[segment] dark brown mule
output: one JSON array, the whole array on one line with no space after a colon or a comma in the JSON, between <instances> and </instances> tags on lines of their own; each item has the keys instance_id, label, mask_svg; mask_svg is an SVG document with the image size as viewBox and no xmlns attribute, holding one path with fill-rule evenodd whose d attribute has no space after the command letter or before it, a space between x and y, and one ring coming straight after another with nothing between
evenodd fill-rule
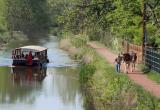
<instances>
[{"instance_id":1,"label":"dark brown mule","mask_svg":"<svg viewBox=\"0 0 160 110\"><path fill-rule=\"evenodd\" d=\"M123 60L125 64L125 73L128 73L128 70L130 67L131 64L131 71L132 73L135 68L135 64L137 59L137 54L135 52L131 52L131 54L127 53L124 53L123 56Z\"/></svg>"},{"instance_id":2,"label":"dark brown mule","mask_svg":"<svg viewBox=\"0 0 160 110\"><path fill-rule=\"evenodd\" d=\"M128 73L128 68L129 70L130 64L132 59L130 54L128 53L124 53L123 55L123 59L125 66L125 73Z\"/></svg>"}]
</instances>

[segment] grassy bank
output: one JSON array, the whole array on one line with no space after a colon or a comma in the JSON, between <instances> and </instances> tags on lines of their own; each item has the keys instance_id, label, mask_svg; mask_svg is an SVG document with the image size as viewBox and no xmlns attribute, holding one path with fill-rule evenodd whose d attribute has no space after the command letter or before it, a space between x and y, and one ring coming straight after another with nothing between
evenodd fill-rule
<instances>
[{"instance_id":1,"label":"grassy bank","mask_svg":"<svg viewBox=\"0 0 160 110\"><path fill-rule=\"evenodd\" d=\"M159 84L160 84L160 73L154 72L155 71L151 71L147 73L146 73L149 79L153 80L154 81Z\"/></svg>"},{"instance_id":2,"label":"grassy bank","mask_svg":"<svg viewBox=\"0 0 160 110\"><path fill-rule=\"evenodd\" d=\"M149 69L149 68L142 64L138 64L140 65L137 65L137 69L138 68L146 74L148 78L154 81L159 84L160 84L160 79L159 81L160 77L160 73L158 73Z\"/></svg>"},{"instance_id":3,"label":"grassy bank","mask_svg":"<svg viewBox=\"0 0 160 110\"><path fill-rule=\"evenodd\" d=\"M87 44L88 39L87 36L83 35L66 35L65 34L64 39L62 39L60 43L60 47L70 52L71 57L76 59L80 61L81 62L80 73L79 72L80 77L80 81L82 86L85 91L86 97L86 105L91 105L92 109L99 110L151 110L159 110L160 108L160 100L159 100L154 97L149 93L139 86L135 84L130 80L128 78L125 74L119 74L115 73L113 66L106 62L105 59L100 56L96 53L94 49L88 47Z\"/></svg>"}]
</instances>

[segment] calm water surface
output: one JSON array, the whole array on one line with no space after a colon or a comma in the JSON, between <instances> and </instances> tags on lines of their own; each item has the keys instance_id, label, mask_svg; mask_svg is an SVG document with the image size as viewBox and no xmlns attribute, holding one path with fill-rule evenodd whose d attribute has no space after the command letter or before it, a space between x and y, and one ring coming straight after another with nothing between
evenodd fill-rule
<instances>
[{"instance_id":1,"label":"calm water surface","mask_svg":"<svg viewBox=\"0 0 160 110\"><path fill-rule=\"evenodd\" d=\"M7 48L0 50L0 110L85 110L83 106L83 101L84 99L80 90L80 87L78 79L77 64L76 62L70 59L67 53L63 51L58 48L58 41L55 36L51 36L44 40L42 40L32 39L32 41L24 42L18 43L20 42L14 42L7 47ZM11 67L12 61L10 57L10 53L11 49L17 47L25 45L31 45L31 44L44 46L49 48L48 49L48 55L50 62L47 66L48 67L39 68L15 67Z\"/></svg>"}]
</instances>

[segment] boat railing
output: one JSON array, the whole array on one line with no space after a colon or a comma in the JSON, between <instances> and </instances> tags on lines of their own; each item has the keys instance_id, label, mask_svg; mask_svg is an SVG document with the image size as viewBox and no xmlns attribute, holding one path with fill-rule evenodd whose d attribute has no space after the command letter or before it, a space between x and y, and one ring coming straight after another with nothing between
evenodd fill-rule
<instances>
[{"instance_id":1,"label":"boat railing","mask_svg":"<svg viewBox=\"0 0 160 110\"><path fill-rule=\"evenodd\" d=\"M27 60L27 57L29 56L23 57L19 55L17 55L13 56L12 54L12 59L17 60ZM41 60L42 61L47 59L47 56L34 56L33 55L32 60Z\"/></svg>"}]
</instances>

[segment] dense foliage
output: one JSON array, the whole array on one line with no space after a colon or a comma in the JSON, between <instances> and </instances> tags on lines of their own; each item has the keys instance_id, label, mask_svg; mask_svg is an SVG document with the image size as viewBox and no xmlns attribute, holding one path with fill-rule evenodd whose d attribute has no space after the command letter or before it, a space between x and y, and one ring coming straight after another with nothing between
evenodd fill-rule
<instances>
[{"instance_id":1,"label":"dense foliage","mask_svg":"<svg viewBox=\"0 0 160 110\"><path fill-rule=\"evenodd\" d=\"M29 37L34 37L32 36L34 33L41 32L47 32L50 26L51 22L49 14L49 9L47 0L8 0L0 0L0 36L1 42L2 44L7 42L15 36L14 34L18 35L18 33L27 35Z\"/></svg>"},{"instance_id":2,"label":"dense foliage","mask_svg":"<svg viewBox=\"0 0 160 110\"><path fill-rule=\"evenodd\" d=\"M84 33L90 36L90 39L97 40L101 41L105 43L109 41L107 40L113 38L118 38L125 39L129 41L137 44L141 44L142 34L142 15L141 10L142 4L140 0L80 0L82 1L76 0L69 0L67 5L65 5L65 10L62 10L62 14L58 18L58 20L61 26L63 26L63 30L70 31L75 34ZM160 4L159 0L144 0L145 2L146 11L145 18L147 30L147 35L148 43L151 44L160 44L160 39L159 35L160 33L158 28L160 24L159 20L160 16Z\"/></svg>"},{"instance_id":3,"label":"dense foliage","mask_svg":"<svg viewBox=\"0 0 160 110\"><path fill-rule=\"evenodd\" d=\"M43 30L48 29L49 25L49 17L47 12L48 10L48 8L46 0L13 0L7 0L5 1L6 5L6 20L8 24L8 28L12 31L21 31L28 35L29 35L34 32L38 31L42 31Z\"/></svg>"},{"instance_id":4,"label":"dense foliage","mask_svg":"<svg viewBox=\"0 0 160 110\"><path fill-rule=\"evenodd\" d=\"M141 14L142 1L138 0L66 0L23 0L0 0L0 35L5 31L21 31L26 34L34 33L37 31L48 30L50 27L55 35L58 30L68 31L77 34L87 34L91 40L98 40L106 44L111 46L111 45L116 38L125 39L129 41L137 44L141 44L142 32L142 12ZM145 2L146 11L145 18L147 30L147 39L148 43L153 45L157 44L160 45L160 33L159 29L160 25L160 4L159 0L144 0Z\"/></svg>"}]
</instances>

